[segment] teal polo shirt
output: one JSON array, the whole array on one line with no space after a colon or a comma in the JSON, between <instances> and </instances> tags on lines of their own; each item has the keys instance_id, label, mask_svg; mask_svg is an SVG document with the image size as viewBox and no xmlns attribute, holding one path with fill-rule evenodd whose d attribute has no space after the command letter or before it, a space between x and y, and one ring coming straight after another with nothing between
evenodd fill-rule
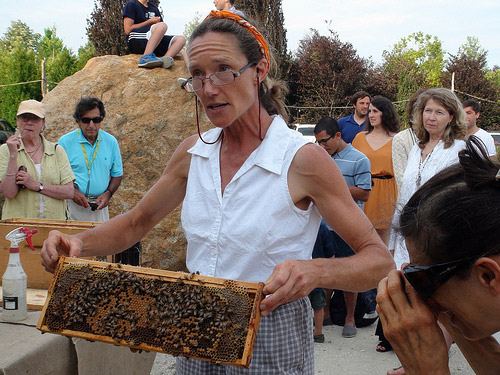
<instances>
[{"instance_id":1,"label":"teal polo shirt","mask_svg":"<svg viewBox=\"0 0 500 375\"><path fill-rule=\"evenodd\" d=\"M344 178L347 185L358 187L365 190L371 190L371 165L369 159L362 153L350 144L346 144L348 145L341 151L330 156L334 159ZM364 201L354 200L362 210L364 206Z\"/></svg>"},{"instance_id":2,"label":"teal polo shirt","mask_svg":"<svg viewBox=\"0 0 500 375\"><path fill-rule=\"evenodd\" d=\"M87 184L89 187L88 195L93 196L97 196L101 194L108 188L111 177L119 177L123 175L123 166L119 146L115 137L103 130L99 130L97 140L93 145L86 139L79 128L64 135L60 138L58 143L65 149L80 191L85 195L87 192ZM85 149L90 170L90 185L88 170L84 152L83 151L81 145L83 145ZM93 163L92 160L95 152L96 153Z\"/></svg>"}]
</instances>

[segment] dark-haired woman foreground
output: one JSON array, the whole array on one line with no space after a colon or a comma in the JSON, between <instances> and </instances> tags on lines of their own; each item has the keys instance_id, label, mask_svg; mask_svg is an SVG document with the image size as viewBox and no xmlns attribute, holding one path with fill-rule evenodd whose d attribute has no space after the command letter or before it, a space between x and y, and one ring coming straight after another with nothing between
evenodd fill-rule
<instances>
[{"instance_id":1,"label":"dark-haired woman foreground","mask_svg":"<svg viewBox=\"0 0 500 375\"><path fill-rule=\"evenodd\" d=\"M432 178L415 193L403 209L399 223L401 232L406 241L411 263L398 271L393 271L378 285L377 308L386 336L390 341L407 374L450 374L448 366L448 349L438 321L446 328L477 375L500 373L500 344L491 336L500 330L500 164L490 160L478 141L472 137L467 142L467 148L459 153L460 163L447 168Z\"/></svg>"}]
</instances>

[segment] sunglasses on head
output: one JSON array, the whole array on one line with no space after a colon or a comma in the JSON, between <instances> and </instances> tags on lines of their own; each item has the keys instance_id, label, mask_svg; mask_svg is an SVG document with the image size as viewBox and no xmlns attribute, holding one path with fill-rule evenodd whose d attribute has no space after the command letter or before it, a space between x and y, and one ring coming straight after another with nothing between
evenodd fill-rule
<instances>
[{"instance_id":1,"label":"sunglasses on head","mask_svg":"<svg viewBox=\"0 0 500 375\"><path fill-rule=\"evenodd\" d=\"M408 281L421 296L425 298L430 298L437 289L457 273L458 271L466 266L471 265L478 259L485 255L481 255L444 263L437 264L426 266L422 266L410 264L403 268L403 274Z\"/></svg>"},{"instance_id":2,"label":"sunglasses on head","mask_svg":"<svg viewBox=\"0 0 500 375\"><path fill-rule=\"evenodd\" d=\"M103 119L102 117L95 117L91 118L87 117L83 117L79 120L82 122L86 124L89 124L91 121L96 124L99 123L101 123Z\"/></svg>"}]
</instances>

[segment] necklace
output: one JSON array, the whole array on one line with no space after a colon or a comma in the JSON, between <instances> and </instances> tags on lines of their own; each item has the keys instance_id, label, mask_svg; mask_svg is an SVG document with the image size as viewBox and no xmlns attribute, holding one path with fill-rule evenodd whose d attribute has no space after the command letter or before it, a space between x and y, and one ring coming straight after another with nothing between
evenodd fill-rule
<instances>
[{"instance_id":1,"label":"necklace","mask_svg":"<svg viewBox=\"0 0 500 375\"><path fill-rule=\"evenodd\" d=\"M33 154L41 147L42 143L41 139L40 138L38 146L33 150L32 151L28 151L26 148L27 153L31 155L32 154Z\"/></svg>"},{"instance_id":2,"label":"necklace","mask_svg":"<svg viewBox=\"0 0 500 375\"><path fill-rule=\"evenodd\" d=\"M424 168L431 156L433 152L435 147L431 150L431 151L425 158L424 162L422 162L422 157L419 158L419 163L418 172L416 180L416 183L417 189L420 188L421 182L421 175ZM422 152L421 150L421 154L422 156Z\"/></svg>"}]
</instances>

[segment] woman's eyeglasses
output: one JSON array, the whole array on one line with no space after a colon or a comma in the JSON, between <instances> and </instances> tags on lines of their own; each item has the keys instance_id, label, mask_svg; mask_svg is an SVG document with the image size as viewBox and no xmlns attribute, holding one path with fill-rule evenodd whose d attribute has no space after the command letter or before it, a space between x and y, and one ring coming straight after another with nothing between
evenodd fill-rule
<instances>
[{"instance_id":1,"label":"woman's eyeglasses","mask_svg":"<svg viewBox=\"0 0 500 375\"><path fill-rule=\"evenodd\" d=\"M88 124L92 121L94 124L101 123L103 119L102 117L95 117L91 118L87 117L83 117L79 120L83 123Z\"/></svg>"},{"instance_id":2,"label":"woman's eyeglasses","mask_svg":"<svg viewBox=\"0 0 500 375\"><path fill-rule=\"evenodd\" d=\"M402 270L405 277L417 292L424 298L430 298L435 291L458 272L462 268L467 265L470 265L482 256L474 256L450 262L443 263L426 266L421 266L410 264L408 265Z\"/></svg>"},{"instance_id":3,"label":"woman's eyeglasses","mask_svg":"<svg viewBox=\"0 0 500 375\"><path fill-rule=\"evenodd\" d=\"M254 61L241 68L238 72L234 72L230 70L222 71L214 73L204 78L195 77L191 77L181 84L181 88L183 88L188 92L196 92L202 89L204 85L205 80L209 80L215 86L221 86L230 84L234 82L236 77L238 77L246 70L250 67L256 65Z\"/></svg>"}]
</instances>

